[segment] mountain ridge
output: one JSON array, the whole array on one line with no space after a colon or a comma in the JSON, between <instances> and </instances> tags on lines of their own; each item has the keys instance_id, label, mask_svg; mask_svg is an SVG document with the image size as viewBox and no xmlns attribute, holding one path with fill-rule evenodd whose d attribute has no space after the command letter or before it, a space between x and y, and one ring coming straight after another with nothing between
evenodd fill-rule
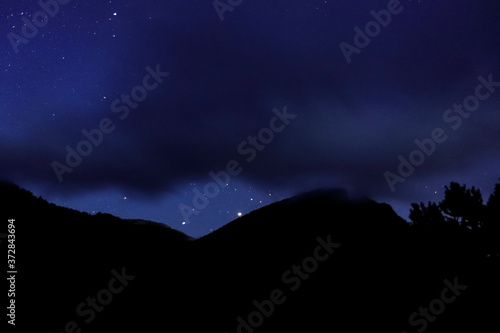
<instances>
[{"instance_id":1,"label":"mountain ridge","mask_svg":"<svg viewBox=\"0 0 500 333\"><path fill-rule=\"evenodd\" d=\"M304 330L315 333L329 328L344 332L373 329L373 322L390 332L412 331L408 316L438 296L444 281L457 281L469 287L437 322L428 322L427 332L453 332L464 329L486 332L494 322L496 307L487 306L486 299L500 295L496 282L500 277L494 268L499 262L498 258L486 258L477 250L478 242L468 230L452 229L431 233L413 227L395 213L391 207L366 198L350 199L343 190L318 190L280 201L245 215L205 236L195 239L161 224L143 220L123 220L108 214L91 215L51 204L25 190L0 184L0 198L3 203L2 218L15 218L19 264L18 297L19 327L60 333L68 322L74 322L82 332L107 332L111 330L144 331L159 329L193 332L204 330L210 332L274 332L278 330ZM78 306L99 294L112 278L120 274L131 277L126 286L88 322L77 311ZM280 290L285 301L275 305L275 311L257 327L246 326L251 315L258 311L255 304L267 304L273 290ZM338 244L325 262L317 262L317 268L305 271L320 244ZM388 316L379 304L398 304Z\"/></svg>"}]
</instances>

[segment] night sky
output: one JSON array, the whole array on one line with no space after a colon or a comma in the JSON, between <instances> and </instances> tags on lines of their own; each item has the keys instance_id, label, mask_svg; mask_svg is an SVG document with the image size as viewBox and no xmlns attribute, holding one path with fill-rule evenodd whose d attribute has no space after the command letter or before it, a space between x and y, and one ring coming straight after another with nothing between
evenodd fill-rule
<instances>
[{"instance_id":1,"label":"night sky","mask_svg":"<svg viewBox=\"0 0 500 333\"><path fill-rule=\"evenodd\" d=\"M250 211L298 193L322 187L343 187L354 196L366 196L392 205L398 214L407 219L411 202L440 201L450 180L480 188L486 201L500 175L500 4L497 0L439 1L307 0L138 1L66 1L7 0L2 3L0 57L0 178L14 182L56 204L93 213L100 211L126 218L141 218L162 222L197 238Z\"/></svg>"}]
</instances>

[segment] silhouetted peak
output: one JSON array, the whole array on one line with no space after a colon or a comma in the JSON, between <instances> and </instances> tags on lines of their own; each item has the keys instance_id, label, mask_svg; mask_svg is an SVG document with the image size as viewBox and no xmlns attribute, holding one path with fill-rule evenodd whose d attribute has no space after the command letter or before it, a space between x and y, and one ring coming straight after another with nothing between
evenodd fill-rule
<instances>
[{"instance_id":1,"label":"silhouetted peak","mask_svg":"<svg viewBox=\"0 0 500 333\"><path fill-rule=\"evenodd\" d=\"M166 224L149 220L141 219L125 219L123 220L134 225L138 225L157 230L167 230L170 232L176 233L177 234L182 238L186 240L192 240L196 239L176 229L174 229Z\"/></svg>"},{"instance_id":2,"label":"silhouetted peak","mask_svg":"<svg viewBox=\"0 0 500 333\"><path fill-rule=\"evenodd\" d=\"M10 210L23 220L27 221L30 227L40 229L49 228L43 223L38 223L38 216L51 216L51 226L56 226L62 228L83 228L91 229L96 227L103 228L115 228L135 226L134 230L148 230L153 233L166 233L181 240L192 240L193 238L162 223L140 219L123 219L108 213L99 212L94 215L69 208L58 206L47 201L41 197L37 197L31 192L18 186L12 182L0 181L0 199L3 205L10 208Z\"/></svg>"},{"instance_id":3,"label":"silhouetted peak","mask_svg":"<svg viewBox=\"0 0 500 333\"><path fill-rule=\"evenodd\" d=\"M314 190L307 192L301 193L286 200L291 203L307 200L321 198L327 198L332 201L345 202L350 200L350 198L347 190L342 188L335 188L331 189L326 188L322 188Z\"/></svg>"},{"instance_id":4,"label":"silhouetted peak","mask_svg":"<svg viewBox=\"0 0 500 333\"><path fill-rule=\"evenodd\" d=\"M349 234L353 237L367 237L375 235L387 235L391 233L397 234L403 231L409 226L407 222L396 214L390 205L383 203L379 203L366 197L351 198L346 189L318 189L313 191L303 193L287 199L282 200L256 210L236 219L203 238L205 240L211 239L217 242L241 242L250 239L268 239L281 238L296 239L298 235L311 234L317 235L328 231L344 235Z\"/></svg>"},{"instance_id":5,"label":"silhouetted peak","mask_svg":"<svg viewBox=\"0 0 500 333\"><path fill-rule=\"evenodd\" d=\"M20 189L18 188L20 187L15 184L9 181L1 180L0 181L0 188L4 189L5 188L15 188Z\"/></svg>"},{"instance_id":6,"label":"silhouetted peak","mask_svg":"<svg viewBox=\"0 0 500 333\"><path fill-rule=\"evenodd\" d=\"M16 184L8 181L0 181L0 193L7 195L15 195L15 196L23 194L27 196L27 195L34 196L31 192L21 188Z\"/></svg>"},{"instance_id":7,"label":"silhouetted peak","mask_svg":"<svg viewBox=\"0 0 500 333\"><path fill-rule=\"evenodd\" d=\"M18 207L23 207L26 209L27 206L38 205L48 205L47 201L40 197L37 198L33 193L27 190L22 188L15 184L11 182L5 181L0 181L0 199L2 203L11 207L11 208Z\"/></svg>"}]
</instances>

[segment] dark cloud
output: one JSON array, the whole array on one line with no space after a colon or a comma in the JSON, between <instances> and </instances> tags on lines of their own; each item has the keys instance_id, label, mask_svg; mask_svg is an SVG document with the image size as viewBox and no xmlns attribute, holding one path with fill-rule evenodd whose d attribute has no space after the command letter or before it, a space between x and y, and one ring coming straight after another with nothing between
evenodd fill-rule
<instances>
[{"instance_id":1,"label":"dark cloud","mask_svg":"<svg viewBox=\"0 0 500 333\"><path fill-rule=\"evenodd\" d=\"M75 191L120 186L147 193L173 191L186 180L206 177L209 171L221 170L230 159L240 160L244 169L241 177L250 183L302 188L306 184L336 184L377 196L404 195L415 189L407 183L426 182L438 174L444 183L458 175L480 172L480 168L497 162L500 88L455 132L442 119L445 110L474 92L478 76L492 74L495 80L500 81L498 30L499 7L489 0L468 3L400 1L404 8L348 65L339 48L341 42L353 43L354 26L362 27L371 19L370 10L381 10L387 6L386 1L338 2L326 5L319 1L309 4L298 1L260 4L249 2L241 5L221 23L207 1L205 8L186 3L152 4L117 6L119 24L113 26L118 36L116 43L110 36L92 41L89 47L71 37L72 31L79 31L74 22L65 31L54 18L48 31L57 38L38 37L37 43L28 44L17 61L28 67L29 79L19 79L21 64L15 77L8 72L8 84L27 84L21 103L4 105L1 148L2 155L1 174L7 178L42 183L56 191ZM445 128L449 137L406 183L398 185L398 194L391 194L382 175L387 170L395 172L400 154L407 157L415 147L414 140L427 138L435 127ZM103 142L60 184L50 165L55 160L64 162L66 144L74 148L83 137L81 130L96 128L103 117L111 118L117 130L104 136ZM146 67L157 65L170 74L123 122L111 111L112 101L142 82ZM273 108L284 108L298 116L249 164L236 149L240 143L269 125ZM96 14L89 9L79 14L91 36ZM112 34L106 18L112 13L108 7L97 30L98 34ZM51 47L59 39L67 39L68 46ZM54 55L51 61L43 59L50 51ZM32 61L42 61L43 66L34 66ZM15 94L12 86L5 91Z\"/></svg>"}]
</instances>

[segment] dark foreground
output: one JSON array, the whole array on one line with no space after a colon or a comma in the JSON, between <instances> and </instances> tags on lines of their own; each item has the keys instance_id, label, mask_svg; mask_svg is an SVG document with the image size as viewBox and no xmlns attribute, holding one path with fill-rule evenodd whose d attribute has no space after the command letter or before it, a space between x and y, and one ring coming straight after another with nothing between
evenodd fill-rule
<instances>
[{"instance_id":1,"label":"dark foreground","mask_svg":"<svg viewBox=\"0 0 500 333\"><path fill-rule=\"evenodd\" d=\"M140 221L123 220L107 214L90 215L50 204L13 185L2 184L0 190L2 227L15 218L16 253L15 300L15 330L21 332L183 332L356 332L373 331L396 332L499 332L500 262L490 235L450 226L435 228L414 228L394 213L390 206L369 200L351 200L341 191L319 191L270 205L236 220L207 236L195 240L162 224ZM0 238L3 253L7 253L7 238ZM8 322L8 309L4 306L3 322ZM6 291L3 304L9 305Z\"/></svg>"}]
</instances>

